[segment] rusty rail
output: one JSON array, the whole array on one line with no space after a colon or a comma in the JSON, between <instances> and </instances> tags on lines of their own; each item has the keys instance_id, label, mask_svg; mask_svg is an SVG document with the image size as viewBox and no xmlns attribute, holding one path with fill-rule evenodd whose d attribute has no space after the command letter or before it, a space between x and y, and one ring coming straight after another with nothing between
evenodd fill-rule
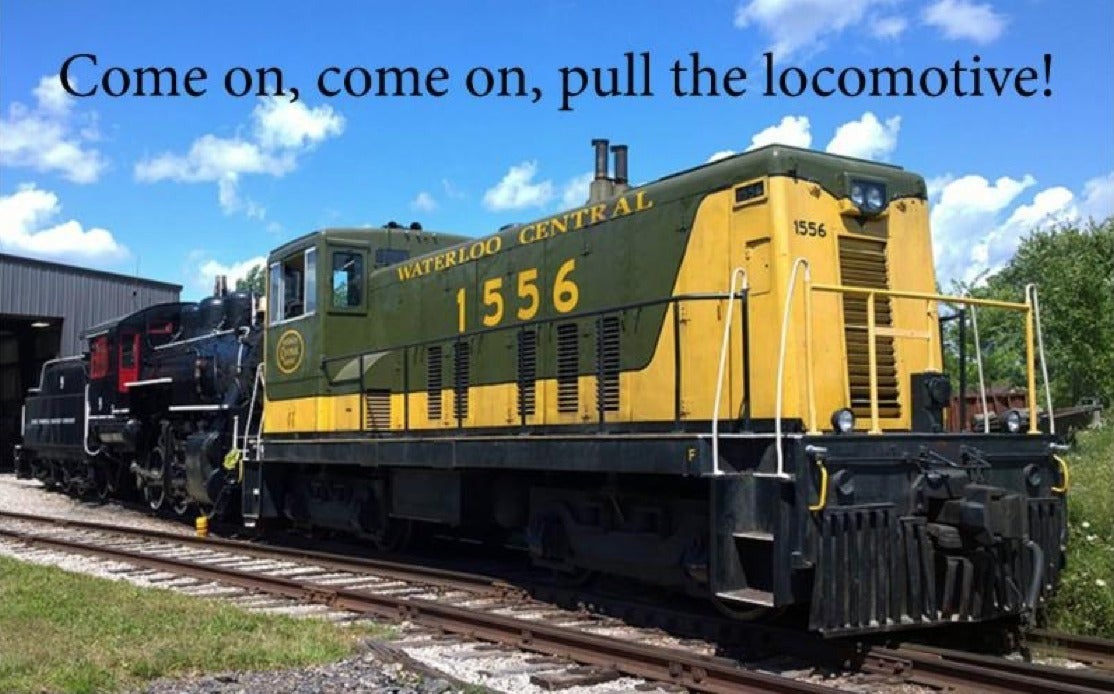
<instances>
[{"instance_id":1,"label":"rusty rail","mask_svg":"<svg viewBox=\"0 0 1114 694\"><path fill-rule=\"evenodd\" d=\"M4 528L0 528L0 535L31 545L117 561L289 598L399 621L403 620L471 638L499 643L525 650L566 658L583 664L609 667L629 675L684 686L694 691L726 694L732 692L771 692L827 694L838 690L779 676L742 669L731 659L702 656L672 649L646 645L445 604L425 599L408 599L354 589L337 588L297 579L257 574L177 559ZM190 537L169 534L173 540L189 541Z\"/></svg>"},{"instance_id":2,"label":"rusty rail","mask_svg":"<svg viewBox=\"0 0 1114 694\"><path fill-rule=\"evenodd\" d=\"M5 519L50 524L60 527L106 532L140 538L167 541L209 549L228 551L263 559L308 561L331 570L359 573L373 573L377 576L482 594L507 594L522 591L514 586L485 576L387 560L353 557L297 548L266 546L256 543L211 536L205 537L154 530L140 529L110 524L5 511L0 511L0 520Z\"/></svg>"},{"instance_id":3,"label":"rusty rail","mask_svg":"<svg viewBox=\"0 0 1114 694\"><path fill-rule=\"evenodd\" d=\"M914 683L937 687L1015 694L1019 692L1045 692L1059 694L1093 694L1114 691L1114 676L1096 670L1063 668L1015 661L1003 658L921 645L905 645L899 648L871 647L862 666L863 671L899 675Z\"/></svg>"}]
</instances>

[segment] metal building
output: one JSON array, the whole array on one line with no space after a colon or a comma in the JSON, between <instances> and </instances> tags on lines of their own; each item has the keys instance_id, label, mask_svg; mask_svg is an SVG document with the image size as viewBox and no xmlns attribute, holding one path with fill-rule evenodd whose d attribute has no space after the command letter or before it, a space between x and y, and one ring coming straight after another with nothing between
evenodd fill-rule
<instances>
[{"instance_id":1,"label":"metal building","mask_svg":"<svg viewBox=\"0 0 1114 694\"><path fill-rule=\"evenodd\" d=\"M12 448L18 442L22 402L27 389L36 387L42 363L51 358L80 353L85 347L79 337L84 329L97 323L153 304L178 301L182 289L179 285L0 253L0 470L10 469L12 462Z\"/></svg>"}]
</instances>

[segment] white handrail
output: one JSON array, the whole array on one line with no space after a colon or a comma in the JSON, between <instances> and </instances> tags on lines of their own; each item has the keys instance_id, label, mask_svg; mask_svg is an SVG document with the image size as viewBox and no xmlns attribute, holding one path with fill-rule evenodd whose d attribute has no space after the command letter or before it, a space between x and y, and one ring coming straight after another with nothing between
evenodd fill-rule
<instances>
[{"instance_id":1,"label":"white handrail","mask_svg":"<svg viewBox=\"0 0 1114 694\"><path fill-rule=\"evenodd\" d=\"M1049 435L1055 435L1055 427L1050 387L1045 356L1040 318L1040 312L1037 294L1037 287L1035 283L1029 283L1025 288L1027 300L1031 296L1036 328L1039 355L1043 381L1046 393L1046 404L1049 421ZM1037 412L1031 412L1030 417L1037 416Z\"/></svg>"},{"instance_id":2,"label":"white handrail","mask_svg":"<svg viewBox=\"0 0 1114 694\"><path fill-rule=\"evenodd\" d=\"M99 445L95 451L90 450L88 443L89 439L89 426L91 410L89 402L89 385L86 384L84 390L84 408L85 418L83 430L83 448L86 455L93 457L98 456L104 447Z\"/></svg>"},{"instance_id":3,"label":"white handrail","mask_svg":"<svg viewBox=\"0 0 1114 694\"><path fill-rule=\"evenodd\" d=\"M776 477L786 477L784 470L784 457L782 449L782 429L781 425L784 365L790 312L796 283L797 271L803 265L805 269L805 282L811 282L810 267L808 261L804 258L797 258L792 267L784 306L776 381L775 428L775 443L777 462Z\"/></svg>"},{"instance_id":4,"label":"white handrail","mask_svg":"<svg viewBox=\"0 0 1114 694\"><path fill-rule=\"evenodd\" d=\"M972 325L974 336L976 352L976 359L979 381L983 420L983 425L984 433L989 433L989 415L987 402L980 342L977 319L977 309L972 305L971 310ZM966 398L965 392L962 397Z\"/></svg>"},{"instance_id":5,"label":"white handrail","mask_svg":"<svg viewBox=\"0 0 1114 694\"><path fill-rule=\"evenodd\" d=\"M719 412L728 350L730 339L730 330L733 314L733 306L737 291L747 292L748 282L746 270L741 267L737 267L732 271L726 307L727 313L726 315L718 369L716 394L713 408L712 427L712 445L713 475L723 474L719 468L719 448L718 444ZM742 285L740 289L736 290L736 281L738 277L742 277ZM675 309L679 311L679 303ZM751 403L747 403L748 408Z\"/></svg>"},{"instance_id":6,"label":"white handrail","mask_svg":"<svg viewBox=\"0 0 1114 694\"><path fill-rule=\"evenodd\" d=\"M261 362L256 369L256 376L253 383L252 395L249 406L247 422L245 423L244 434L244 446L245 450L247 446L247 441L250 436L250 428L254 412L258 389L259 384L263 381L265 389L264 372L264 366ZM256 431L254 452L255 451L257 457L261 439L261 432L263 424L263 418L261 413Z\"/></svg>"}]
</instances>

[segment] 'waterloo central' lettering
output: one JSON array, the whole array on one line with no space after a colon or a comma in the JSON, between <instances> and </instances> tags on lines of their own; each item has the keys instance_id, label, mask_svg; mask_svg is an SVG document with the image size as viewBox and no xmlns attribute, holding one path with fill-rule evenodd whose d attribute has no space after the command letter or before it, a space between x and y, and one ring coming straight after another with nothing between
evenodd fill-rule
<instances>
[{"instance_id":1,"label":"'waterloo central' lettering","mask_svg":"<svg viewBox=\"0 0 1114 694\"><path fill-rule=\"evenodd\" d=\"M638 191L630 195L620 197L613 202L603 203L581 208L518 228L516 236L519 245L527 245L570 232L575 232L590 226L652 208L654 202L647 198L644 191ZM498 253L502 250L502 236L493 236L435 255L415 260L398 267L399 280L403 281L440 271Z\"/></svg>"}]
</instances>

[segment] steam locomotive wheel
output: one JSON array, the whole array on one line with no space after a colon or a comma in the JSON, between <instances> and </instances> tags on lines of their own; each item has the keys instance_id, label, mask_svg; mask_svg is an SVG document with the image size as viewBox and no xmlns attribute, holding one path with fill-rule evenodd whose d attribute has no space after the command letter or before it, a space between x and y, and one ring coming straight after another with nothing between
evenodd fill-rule
<instances>
[{"instance_id":1,"label":"steam locomotive wheel","mask_svg":"<svg viewBox=\"0 0 1114 694\"><path fill-rule=\"evenodd\" d=\"M142 490L143 496L152 510L159 511L164 505L166 498L166 492L162 475L164 467L164 457L161 448L153 448L148 455L147 470L149 474L157 474L159 478L157 482L151 478L141 476L137 477L137 483Z\"/></svg>"},{"instance_id":2,"label":"steam locomotive wheel","mask_svg":"<svg viewBox=\"0 0 1114 694\"><path fill-rule=\"evenodd\" d=\"M172 508L173 512L178 516L183 518L188 515L192 505L191 501L188 497L182 496L175 498Z\"/></svg>"},{"instance_id":3,"label":"steam locomotive wheel","mask_svg":"<svg viewBox=\"0 0 1114 694\"><path fill-rule=\"evenodd\" d=\"M162 507L165 501L165 491L161 484L155 485L148 483L143 486L143 495L152 510L159 511Z\"/></svg>"}]
</instances>

